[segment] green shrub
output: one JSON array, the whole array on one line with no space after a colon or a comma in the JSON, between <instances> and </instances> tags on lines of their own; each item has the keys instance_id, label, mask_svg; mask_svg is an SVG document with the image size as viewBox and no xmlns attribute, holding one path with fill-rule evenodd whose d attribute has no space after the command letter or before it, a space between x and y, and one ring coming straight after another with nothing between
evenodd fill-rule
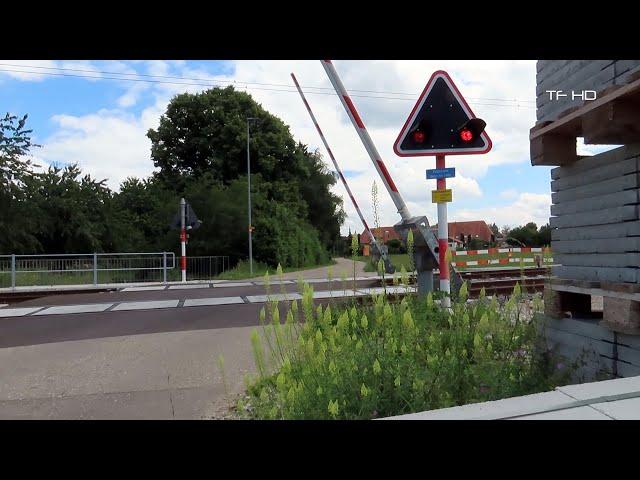
<instances>
[{"instance_id":1,"label":"green shrub","mask_svg":"<svg viewBox=\"0 0 640 480\"><path fill-rule=\"evenodd\" d=\"M294 300L280 323L282 305L271 302L259 313L264 332L253 331L251 340L258 374L247 379L248 399L238 405L239 411L252 418L269 419L369 419L485 401L549 390L568 378L569 368L558 370L552 356L536 348L537 334L535 324L529 320L531 312L541 309L541 299L526 300L517 286L512 296L503 306L483 296L476 302L466 302L466 284L449 311L441 309L431 295L399 299L393 295L374 295L368 305L345 304L313 307L312 287L304 284L301 305Z\"/></svg>"}]
</instances>

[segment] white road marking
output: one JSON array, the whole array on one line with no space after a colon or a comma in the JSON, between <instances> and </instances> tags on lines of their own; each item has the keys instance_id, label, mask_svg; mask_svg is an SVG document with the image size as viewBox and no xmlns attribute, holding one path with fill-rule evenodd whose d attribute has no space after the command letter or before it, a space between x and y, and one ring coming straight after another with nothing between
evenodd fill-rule
<instances>
[{"instance_id":1,"label":"white road marking","mask_svg":"<svg viewBox=\"0 0 640 480\"><path fill-rule=\"evenodd\" d=\"M25 307L21 308L5 309L0 310L0 317L13 317L27 315L38 310L42 308L41 306L39 307L31 307L29 308Z\"/></svg>"},{"instance_id":2,"label":"white road marking","mask_svg":"<svg viewBox=\"0 0 640 480\"><path fill-rule=\"evenodd\" d=\"M166 286L144 286L142 287L127 287L120 291L127 292L150 291L166 290Z\"/></svg>"},{"instance_id":3,"label":"white road marking","mask_svg":"<svg viewBox=\"0 0 640 480\"><path fill-rule=\"evenodd\" d=\"M244 303L243 299L238 296L236 297L208 298L192 299L187 299L184 303L184 307L203 306L221 305L234 304L240 304Z\"/></svg>"},{"instance_id":4,"label":"white road marking","mask_svg":"<svg viewBox=\"0 0 640 480\"><path fill-rule=\"evenodd\" d=\"M267 296L268 295L260 295L246 296L250 303L264 303L269 300L273 301L294 300L299 300L302 298L300 294L296 293L288 293L284 295L282 294L275 294Z\"/></svg>"},{"instance_id":5,"label":"white road marking","mask_svg":"<svg viewBox=\"0 0 640 480\"><path fill-rule=\"evenodd\" d=\"M178 306L179 300L165 300L161 301L151 301L129 302L125 302L118 305L111 310L113 311L138 310L151 309L174 308Z\"/></svg>"},{"instance_id":6,"label":"white road marking","mask_svg":"<svg viewBox=\"0 0 640 480\"><path fill-rule=\"evenodd\" d=\"M108 303L106 304L92 304L76 305L54 306L46 308L45 309L34 314L34 315L53 315L62 314L85 313L101 312L105 310L110 307L114 303Z\"/></svg>"},{"instance_id":7,"label":"white road marking","mask_svg":"<svg viewBox=\"0 0 640 480\"><path fill-rule=\"evenodd\" d=\"M175 285L169 286L169 289L172 290L193 289L197 289L210 288L209 284L190 284L188 285Z\"/></svg>"},{"instance_id":8,"label":"white road marking","mask_svg":"<svg viewBox=\"0 0 640 480\"><path fill-rule=\"evenodd\" d=\"M214 285L214 288L229 287L240 287L253 286L253 284L249 282L230 282L228 283L219 283Z\"/></svg>"}]
</instances>

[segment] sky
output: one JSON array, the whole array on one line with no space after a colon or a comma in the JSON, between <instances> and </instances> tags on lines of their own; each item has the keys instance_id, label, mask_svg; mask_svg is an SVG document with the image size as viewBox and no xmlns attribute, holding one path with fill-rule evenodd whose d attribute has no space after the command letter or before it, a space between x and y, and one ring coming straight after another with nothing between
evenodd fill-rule
<instances>
[{"instance_id":1,"label":"sky","mask_svg":"<svg viewBox=\"0 0 640 480\"><path fill-rule=\"evenodd\" d=\"M199 92L215 86L232 85L251 94L256 101L287 124L294 138L320 151L330 170L335 170L289 75L294 72L367 221L373 225L371 191L374 180L378 187L380 222L382 226L397 224L399 216L319 61L72 61L0 60L0 113L29 114L28 127L33 129L35 142L44 146L34 151L35 161L42 166L76 163L97 179L105 179L114 190L129 176L146 177L154 171L147 130L156 127L172 96L185 92ZM448 156L447 166L456 167L456 177L447 181L453 192L453 202L448 205L449 221L484 220L500 227L521 225L532 221L540 225L548 222L550 202L549 167L531 167L529 153L529 129L535 125L535 61L480 60L466 61L333 61L336 68L412 215L426 215L432 224L437 223L435 204L431 203L431 190L436 188L436 180L426 180L425 169L435 168L435 157L397 157L391 147L432 72L446 69L476 115L487 122L486 131L494 144L489 154ZM340 181L332 189L343 198L347 218L341 230L344 235L350 230L360 232L364 229ZM579 142L578 154L592 154L603 150L588 148Z\"/></svg>"}]
</instances>

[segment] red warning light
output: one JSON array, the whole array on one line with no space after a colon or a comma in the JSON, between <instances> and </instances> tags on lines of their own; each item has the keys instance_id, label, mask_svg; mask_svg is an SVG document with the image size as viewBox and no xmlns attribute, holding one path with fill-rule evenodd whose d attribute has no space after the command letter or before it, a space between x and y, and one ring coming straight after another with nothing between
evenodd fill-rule
<instances>
[{"instance_id":1,"label":"red warning light","mask_svg":"<svg viewBox=\"0 0 640 480\"><path fill-rule=\"evenodd\" d=\"M472 141L474 136L473 133L468 129L464 129L460 131L460 139L466 142Z\"/></svg>"},{"instance_id":2,"label":"red warning light","mask_svg":"<svg viewBox=\"0 0 640 480\"><path fill-rule=\"evenodd\" d=\"M418 130L413 133L413 139L415 143L423 143L425 139L425 135L423 131Z\"/></svg>"}]
</instances>

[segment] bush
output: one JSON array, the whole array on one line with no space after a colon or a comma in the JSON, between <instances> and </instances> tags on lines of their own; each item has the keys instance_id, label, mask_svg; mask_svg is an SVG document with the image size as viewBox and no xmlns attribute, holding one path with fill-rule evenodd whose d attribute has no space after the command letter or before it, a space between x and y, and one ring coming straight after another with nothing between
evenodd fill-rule
<instances>
[{"instance_id":1,"label":"bush","mask_svg":"<svg viewBox=\"0 0 640 480\"><path fill-rule=\"evenodd\" d=\"M490 301L483 296L475 303L466 303L465 286L450 313L440 308L432 295L399 299L389 295L373 296L371 305L313 306L311 286L303 285L301 306L294 300L281 325L279 304L271 302L261 310L260 317L264 327L262 336L256 329L251 337L258 374L247 379L248 399L238 405L239 411L252 418L269 419L366 419L389 416L485 401L549 390L568 378L569 369L557 370L550 354L536 349L536 327L529 319L531 312L540 309L541 300L525 301L517 286L512 297L501 307L493 297Z\"/></svg>"},{"instance_id":2,"label":"bush","mask_svg":"<svg viewBox=\"0 0 640 480\"><path fill-rule=\"evenodd\" d=\"M388 253L391 254L403 254L407 253L407 251L405 247L401 241L397 239L390 239L386 244L388 248Z\"/></svg>"}]
</instances>

